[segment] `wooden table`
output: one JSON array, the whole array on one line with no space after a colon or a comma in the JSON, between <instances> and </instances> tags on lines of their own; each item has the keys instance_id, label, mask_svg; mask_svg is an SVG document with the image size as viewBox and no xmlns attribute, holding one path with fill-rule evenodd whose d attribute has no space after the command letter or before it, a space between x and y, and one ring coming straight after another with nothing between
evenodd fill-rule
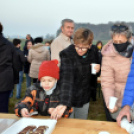
<instances>
[{"instance_id":1,"label":"wooden table","mask_svg":"<svg viewBox=\"0 0 134 134\"><path fill-rule=\"evenodd\" d=\"M67 119L63 118L59 120L58 121L56 125L56 127L52 134L99 134L99 132L103 131L107 131L111 134L127 134L127 132L123 129L118 126L117 123L112 122L98 121L87 120L73 119ZM15 119L19 120L20 118L13 114L0 114L0 118L11 119ZM40 116L34 116L31 118L43 119L43 118L45 119L50 117Z\"/></svg>"}]
</instances>

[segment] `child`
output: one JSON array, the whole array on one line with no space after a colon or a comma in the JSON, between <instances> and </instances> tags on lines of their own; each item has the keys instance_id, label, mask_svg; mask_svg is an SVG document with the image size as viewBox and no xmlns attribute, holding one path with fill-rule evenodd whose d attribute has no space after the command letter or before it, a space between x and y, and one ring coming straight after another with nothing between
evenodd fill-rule
<instances>
[{"instance_id":1,"label":"child","mask_svg":"<svg viewBox=\"0 0 134 134\"><path fill-rule=\"evenodd\" d=\"M40 83L36 83L34 84L26 90L26 92L25 97L21 101L16 104L15 109L15 113L17 116L21 116L26 117L30 116L29 114L35 111L39 111L37 112L41 115L47 116L50 115L48 111L49 109L49 111L55 108L59 103L59 89L57 85L57 81L59 78L59 67L57 66L58 62L57 60L53 60L51 61L46 61L42 62L42 63L39 69L38 79L40 80ZM69 109L68 109L64 112L63 116L65 117L68 117L71 110Z\"/></svg>"}]
</instances>

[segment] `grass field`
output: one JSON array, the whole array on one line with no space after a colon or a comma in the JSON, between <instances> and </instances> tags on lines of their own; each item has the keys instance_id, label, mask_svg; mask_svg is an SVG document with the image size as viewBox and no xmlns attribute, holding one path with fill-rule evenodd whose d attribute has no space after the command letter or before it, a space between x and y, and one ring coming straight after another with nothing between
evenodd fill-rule
<instances>
[{"instance_id":1,"label":"grass field","mask_svg":"<svg viewBox=\"0 0 134 134\"><path fill-rule=\"evenodd\" d=\"M106 120L103 104L102 96L101 94L99 98L99 94L97 94L97 101L95 102L91 101L89 111L89 117L87 117L91 120L99 120L104 121ZM14 97L10 98L9 107L9 113L14 113L14 109L15 103L16 103L20 100L22 99L25 94L26 88L26 80L25 75L24 73L22 87L21 95L21 99L16 99L16 89L14 89L13 96Z\"/></svg>"}]
</instances>

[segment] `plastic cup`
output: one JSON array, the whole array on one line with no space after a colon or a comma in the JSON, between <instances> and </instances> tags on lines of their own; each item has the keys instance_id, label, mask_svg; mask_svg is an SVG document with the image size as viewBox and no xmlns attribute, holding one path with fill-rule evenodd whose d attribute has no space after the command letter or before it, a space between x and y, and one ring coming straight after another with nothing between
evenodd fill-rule
<instances>
[{"instance_id":1,"label":"plastic cup","mask_svg":"<svg viewBox=\"0 0 134 134\"><path fill-rule=\"evenodd\" d=\"M109 132L103 131L101 132L98 133L100 134L111 134Z\"/></svg>"},{"instance_id":2,"label":"plastic cup","mask_svg":"<svg viewBox=\"0 0 134 134\"><path fill-rule=\"evenodd\" d=\"M115 97L110 97L109 105L109 109L113 109L114 108L116 103L118 99Z\"/></svg>"},{"instance_id":3,"label":"plastic cup","mask_svg":"<svg viewBox=\"0 0 134 134\"><path fill-rule=\"evenodd\" d=\"M96 70L94 68L97 64L92 63L91 66L91 72L92 74L96 74Z\"/></svg>"}]
</instances>

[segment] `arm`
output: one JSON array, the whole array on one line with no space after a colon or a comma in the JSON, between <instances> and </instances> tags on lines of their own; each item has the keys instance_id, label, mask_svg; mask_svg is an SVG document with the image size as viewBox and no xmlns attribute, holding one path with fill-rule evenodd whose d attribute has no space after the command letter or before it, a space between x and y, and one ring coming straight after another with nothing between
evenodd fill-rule
<instances>
[{"instance_id":1,"label":"arm","mask_svg":"<svg viewBox=\"0 0 134 134\"><path fill-rule=\"evenodd\" d=\"M24 55L22 51L21 50L19 54L21 62L24 63L28 60L27 59Z\"/></svg>"},{"instance_id":2,"label":"arm","mask_svg":"<svg viewBox=\"0 0 134 134\"><path fill-rule=\"evenodd\" d=\"M128 76L126 86L124 92L123 100L122 102L122 106L123 108L126 104L127 105L131 107L133 103L134 99L134 52L133 55L131 67L131 70Z\"/></svg>"},{"instance_id":3,"label":"arm","mask_svg":"<svg viewBox=\"0 0 134 134\"><path fill-rule=\"evenodd\" d=\"M54 40L51 45L51 60L56 59L59 61L59 65L60 63L60 59L59 55L60 53L63 49L63 48L61 44L62 43L60 43L56 40Z\"/></svg>"},{"instance_id":4,"label":"arm","mask_svg":"<svg viewBox=\"0 0 134 134\"><path fill-rule=\"evenodd\" d=\"M72 105L71 103L73 95L72 97L73 90L74 76L74 71L73 64L71 60L68 56L64 54L60 54L61 61L60 72L60 78L59 82L60 92L60 104L65 105L68 107L71 107Z\"/></svg>"},{"instance_id":5,"label":"arm","mask_svg":"<svg viewBox=\"0 0 134 134\"><path fill-rule=\"evenodd\" d=\"M46 53L47 57L46 55L48 61L49 59L50 61L50 53L48 49Z\"/></svg>"},{"instance_id":6,"label":"arm","mask_svg":"<svg viewBox=\"0 0 134 134\"><path fill-rule=\"evenodd\" d=\"M109 100L111 96L114 96L115 85L114 78L114 71L111 66L109 62L110 62L110 61L109 57L103 57L102 60L101 76L101 82L102 90L105 102L107 107L109 107Z\"/></svg>"},{"instance_id":7,"label":"arm","mask_svg":"<svg viewBox=\"0 0 134 134\"><path fill-rule=\"evenodd\" d=\"M13 74L14 80L14 84L18 84L19 82L19 74L18 65L17 54L14 46L12 45L14 44L11 44L12 50L12 60Z\"/></svg>"},{"instance_id":8,"label":"arm","mask_svg":"<svg viewBox=\"0 0 134 134\"><path fill-rule=\"evenodd\" d=\"M36 95L36 90L32 90L30 89L35 87L33 86L32 86L26 90L26 93L24 99L18 102L15 106L15 113L17 116L21 116L21 110L25 108L26 109L30 112L33 112L33 109L32 108L34 104Z\"/></svg>"}]
</instances>

